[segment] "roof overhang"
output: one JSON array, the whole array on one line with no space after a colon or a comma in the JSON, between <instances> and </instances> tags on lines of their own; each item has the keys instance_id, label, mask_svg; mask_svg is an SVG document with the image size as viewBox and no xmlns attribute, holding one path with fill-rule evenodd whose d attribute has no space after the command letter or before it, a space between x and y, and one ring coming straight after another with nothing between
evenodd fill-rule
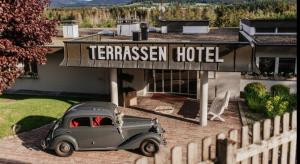
<instances>
[{"instance_id":1,"label":"roof overhang","mask_svg":"<svg viewBox=\"0 0 300 164\"><path fill-rule=\"evenodd\" d=\"M64 59L60 64L61 66L84 67L121 68L150 69L181 70L202 70L228 72L252 72L253 51L253 47L250 46L248 42L230 41L193 41L183 42L185 41L178 42L162 41L158 42L152 41L99 41L100 36L92 35L91 38L79 39L64 42L65 46ZM118 47L122 53L118 53L123 57L118 58L106 57L110 55L114 57L117 53L114 53ZM182 50L185 60L177 60L179 50ZM136 60L132 56L126 55L126 50L134 55L141 57ZM158 56L151 58L152 57L144 58L140 56L152 54L151 53ZM206 60L207 53L210 53L211 60ZM202 56L202 61L199 60L199 56ZM160 59L160 51L162 56ZM188 59L189 54L191 60ZM143 51L143 46L146 51Z\"/></svg>"}]
</instances>

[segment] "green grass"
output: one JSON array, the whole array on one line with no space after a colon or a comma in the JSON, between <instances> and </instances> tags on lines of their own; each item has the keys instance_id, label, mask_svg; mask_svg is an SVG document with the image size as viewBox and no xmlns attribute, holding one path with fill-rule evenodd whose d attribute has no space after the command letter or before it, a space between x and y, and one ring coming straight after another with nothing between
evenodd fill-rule
<instances>
[{"instance_id":1,"label":"green grass","mask_svg":"<svg viewBox=\"0 0 300 164\"><path fill-rule=\"evenodd\" d=\"M75 98L58 97L44 96L38 96L16 95L2 95L0 98L0 138L11 135L15 134L12 129L12 125L13 126L18 124L17 133L30 130L41 126L49 123L62 116L66 109L77 102L89 100L82 98L83 99Z\"/></svg>"}]
</instances>

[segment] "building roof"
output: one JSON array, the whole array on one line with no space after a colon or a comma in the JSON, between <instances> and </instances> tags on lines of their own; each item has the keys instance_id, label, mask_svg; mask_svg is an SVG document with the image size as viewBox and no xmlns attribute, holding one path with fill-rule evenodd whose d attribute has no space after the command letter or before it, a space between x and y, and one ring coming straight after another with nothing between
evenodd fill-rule
<instances>
[{"instance_id":1,"label":"building roof","mask_svg":"<svg viewBox=\"0 0 300 164\"><path fill-rule=\"evenodd\" d=\"M209 20L159 20L161 26L173 25L182 26L209 26Z\"/></svg>"},{"instance_id":2,"label":"building roof","mask_svg":"<svg viewBox=\"0 0 300 164\"><path fill-rule=\"evenodd\" d=\"M172 33L162 34L158 32L154 33L148 33L148 40L144 41L146 42L185 42L189 41L194 42L192 41L199 42L207 42L205 41L211 42L215 42L226 41L230 42L231 41L236 42L238 41L238 37L239 29L237 28L211 28L209 32L208 33L200 34L192 34ZM101 41L112 41L110 42L119 41L132 41L132 37L130 36L101 36Z\"/></svg>"},{"instance_id":3,"label":"building roof","mask_svg":"<svg viewBox=\"0 0 300 164\"><path fill-rule=\"evenodd\" d=\"M297 26L297 20L295 19L281 19L283 20L277 19L241 19L241 22L251 27L264 28L276 27L283 28L296 28Z\"/></svg>"},{"instance_id":4,"label":"building roof","mask_svg":"<svg viewBox=\"0 0 300 164\"><path fill-rule=\"evenodd\" d=\"M253 38L255 41L257 45L296 45L297 43L297 35L257 35L253 36Z\"/></svg>"},{"instance_id":5,"label":"building roof","mask_svg":"<svg viewBox=\"0 0 300 164\"><path fill-rule=\"evenodd\" d=\"M200 34L192 34L172 33L162 34L158 32L148 32L148 39L144 42L210 42L214 43L225 42L239 42L239 28L211 28L208 33ZM112 31L116 33L116 28L83 28L79 30L80 34L80 38L73 39L67 38L62 38L62 29L59 29L57 36L52 38L52 43L46 45L47 47L52 48L64 48L64 41L73 41L78 42L83 41L81 42L90 41L98 41L107 42L113 42L132 41L132 36L101 36L97 34L98 39L93 39L96 35L92 35L104 30L108 30Z\"/></svg>"}]
</instances>

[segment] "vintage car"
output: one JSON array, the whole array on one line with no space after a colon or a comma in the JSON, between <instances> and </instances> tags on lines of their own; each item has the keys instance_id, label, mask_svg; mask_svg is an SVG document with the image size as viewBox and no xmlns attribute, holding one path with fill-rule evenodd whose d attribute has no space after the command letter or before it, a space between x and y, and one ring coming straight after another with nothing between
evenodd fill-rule
<instances>
[{"instance_id":1,"label":"vintage car","mask_svg":"<svg viewBox=\"0 0 300 164\"><path fill-rule=\"evenodd\" d=\"M41 145L43 149L54 150L57 155L63 157L70 156L74 150L106 150L129 149L140 149L141 153L146 156L152 156L159 151L160 144L161 145L167 144L163 136L164 130L159 123L157 119L143 118L123 115L113 103L105 102L83 102L70 107L65 113L63 117L55 121L49 131L46 137L42 140Z\"/></svg>"}]
</instances>

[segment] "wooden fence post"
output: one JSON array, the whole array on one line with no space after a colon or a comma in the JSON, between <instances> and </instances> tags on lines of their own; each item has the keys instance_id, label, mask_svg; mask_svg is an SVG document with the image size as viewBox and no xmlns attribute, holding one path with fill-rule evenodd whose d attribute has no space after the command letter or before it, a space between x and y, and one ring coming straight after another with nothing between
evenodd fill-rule
<instances>
[{"instance_id":1,"label":"wooden fence post","mask_svg":"<svg viewBox=\"0 0 300 164\"><path fill-rule=\"evenodd\" d=\"M282 133L284 133L288 131L289 129L289 124L290 118L289 120L290 116L289 118L290 114L289 113L285 113L283 116L282 123L282 131L283 129ZM287 164L288 147L288 143L286 143L282 145L281 158L281 164Z\"/></svg>"},{"instance_id":2,"label":"wooden fence post","mask_svg":"<svg viewBox=\"0 0 300 164\"><path fill-rule=\"evenodd\" d=\"M261 137L260 132L261 134L260 125L261 125L260 122L255 122L253 125L253 136L252 138L253 144L256 144L260 142L261 141ZM259 160L259 155L261 154L258 154L252 157L252 164L255 164L260 163Z\"/></svg>"},{"instance_id":3,"label":"wooden fence post","mask_svg":"<svg viewBox=\"0 0 300 164\"><path fill-rule=\"evenodd\" d=\"M265 121L264 119L263 126L263 139L266 140L270 138L271 126L271 121L270 119L266 119ZM269 162L269 151L271 150L266 150L268 151L264 151L263 154L262 163L264 164L268 164Z\"/></svg>"},{"instance_id":4,"label":"wooden fence post","mask_svg":"<svg viewBox=\"0 0 300 164\"><path fill-rule=\"evenodd\" d=\"M235 142L236 144L235 145L235 149L239 148L238 147L238 130L234 129L232 130L230 130L229 133L229 138L230 140Z\"/></svg>"},{"instance_id":5,"label":"wooden fence post","mask_svg":"<svg viewBox=\"0 0 300 164\"><path fill-rule=\"evenodd\" d=\"M280 131L280 121L281 117L279 116L275 116L274 120L273 131L273 136L275 136L279 135ZM279 148L277 147L275 148L273 148L272 153L272 164L277 164L278 162L278 154Z\"/></svg>"},{"instance_id":6,"label":"wooden fence post","mask_svg":"<svg viewBox=\"0 0 300 164\"><path fill-rule=\"evenodd\" d=\"M219 143L223 141L221 140L224 140L226 137L224 133L221 133L217 135L216 142L216 146L215 159L216 157L215 162L217 163L221 163L221 160L225 158L221 156L224 156L222 148L222 143Z\"/></svg>"},{"instance_id":7,"label":"wooden fence post","mask_svg":"<svg viewBox=\"0 0 300 164\"><path fill-rule=\"evenodd\" d=\"M172 148L171 159L171 164L182 164L183 160L182 162L182 148L179 146L174 147Z\"/></svg>"},{"instance_id":8,"label":"wooden fence post","mask_svg":"<svg viewBox=\"0 0 300 164\"><path fill-rule=\"evenodd\" d=\"M209 137L205 137L202 141L202 161L206 161L210 159L211 155L210 154L211 150L210 152L210 147L212 143L212 139Z\"/></svg>"},{"instance_id":9,"label":"wooden fence post","mask_svg":"<svg viewBox=\"0 0 300 164\"><path fill-rule=\"evenodd\" d=\"M137 159L135 162L135 164L148 164L148 161L146 157L144 157Z\"/></svg>"},{"instance_id":10,"label":"wooden fence post","mask_svg":"<svg viewBox=\"0 0 300 164\"><path fill-rule=\"evenodd\" d=\"M170 150L169 149L165 147L161 147L159 153L156 153L154 157L154 164L162 164L171 163L167 160L169 160L170 152Z\"/></svg>"},{"instance_id":11,"label":"wooden fence post","mask_svg":"<svg viewBox=\"0 0 300 164\"><path fill-rule=\"evenodd\" d=\"M187 149L187 164L193 164L197 163L198 159L199 161L198 150L198 144L194 143L189 143Z\"/></svg>"},{"instance_id":12,"label":"wooden fence post","mask_svg":"<svg viewBox=\"0 0 300 164\"><path fill-rule=\"evenodd\" d=\"M290 149L289 162L291 164L296 164L296 147L297 137L295 140L291 141L290 145ZM291 129L293 130L297 129L297 112L296 110L292 112L291 125Z\"/></svg>"},{"instance_id":13,"label":"wooden fence post","mask_svg":"<svg viewBox=\"0 0 300 164\"><path fill-rule=\"evenodd\" d=\"M248 126L244 126L242 127L241 136L241 147L245 147L249 145L249 128ZM246 159L242 161L241 164L247 164L249 163L249 159Z\"/></svg>"},{"instance_id":14,"label":"wooden fence post","mask_svg":"<svg viewBox=\"0 0 300 164\"><path fill-rule=\"evenodd\" d=\"M219 151L218 154L218 159L217 163L220 164L231 164L236 163L235 161L236 145L237 144L236 142L226 138L224 139L218 139L218 143L217 141Z\"/></svg>"}]
</instances>

